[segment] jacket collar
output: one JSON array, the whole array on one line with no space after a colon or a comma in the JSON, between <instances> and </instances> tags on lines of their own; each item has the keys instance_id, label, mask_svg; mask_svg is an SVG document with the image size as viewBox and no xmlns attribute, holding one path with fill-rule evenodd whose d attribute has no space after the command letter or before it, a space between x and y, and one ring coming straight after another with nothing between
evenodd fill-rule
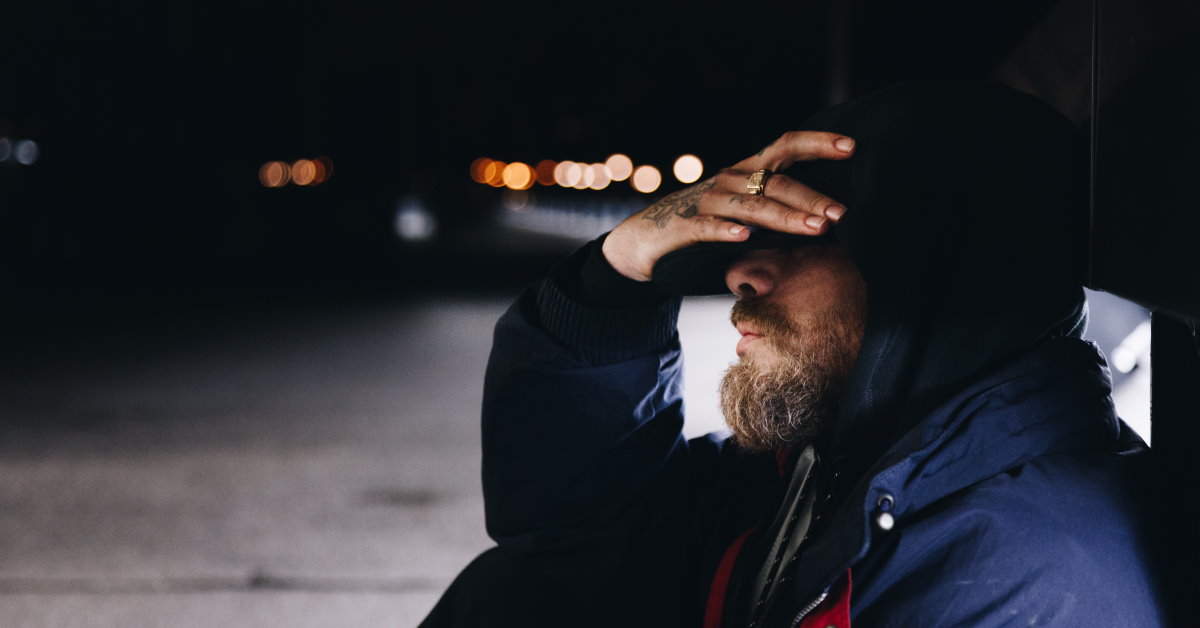
<instances>
[{"instance_id":1,"label":"jacket collar","mask_svg":"<svg viewBox=\"0 0 1200 628\"><path fill-rule=\"evenodd\" d=\"M1045 342L987 375L942 405L898 440L867 472L832 514L823 531L799 560L801 566L794 578L789 602L772 610L772 619L788 617L835 582L840 575L868 554L873 534L888 533L876 523L885 509L895 525L902 526L905 514L1042 455L1114 447L1121 430L1111 403L1109 374L1102 357L1092 343L1072 338L1059 338Z\"/></svg>"}]
</instances>

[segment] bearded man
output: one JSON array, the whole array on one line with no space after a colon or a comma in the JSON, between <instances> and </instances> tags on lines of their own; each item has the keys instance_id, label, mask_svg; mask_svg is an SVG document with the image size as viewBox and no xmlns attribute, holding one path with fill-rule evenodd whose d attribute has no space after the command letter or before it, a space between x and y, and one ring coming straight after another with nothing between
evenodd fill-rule
<instances>
[{"instance_id":1,"label":"bearded man","mask_svg":"<svg viewBox=\"0 0 1200 628\"><path fill-rule=\"evenodd\" d=\"M1152 626L1164 623L1148 540L1146 446L1113 412L1107 370L1096 348L1080 338L1087 315L1082 286L1087 224L1076 128L1035 98L993 84L922 82L896 86L823 111L758 154L629 218L560 264L511 308L498 324L485 387L483 480L489 533L499 544L463 571L425 623L430 626L991 626L995 625ZM738 295L731 319L742 336L720 392L731 433L684 440L676 318L681 296L724 291Z\"/></svg>"}]
</instances>

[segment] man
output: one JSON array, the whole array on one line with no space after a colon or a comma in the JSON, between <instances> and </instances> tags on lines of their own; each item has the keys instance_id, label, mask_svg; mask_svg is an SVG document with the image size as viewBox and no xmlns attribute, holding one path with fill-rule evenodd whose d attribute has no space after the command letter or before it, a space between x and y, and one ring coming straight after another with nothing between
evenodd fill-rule
<instances>
[{"instance_id":1,"label":"man","mask_svg":"<svg viewBox=\"0 0 1200 628\"><path fill-rule=\"evenodd\" d=\"M498 324L484 398L484 486L489 534L500 544L466 569L427 620L427 625L778 626L983 626L997 625L1150 626L1163 624L1147 543L1145 446L1112 412L1107 371L1095 347L1079 339L1087 316L1080 282L1086 258L1086 214L1074 125L1031 97L991 84L924 82L897 86L821 112L794 132L714 178L657 202L565 261L516 303ZM731 316L743 339L720 392L732 435L683 440L679 351L674 324L680 294L709 294L724 288L740 296Z\"/></svg>"}]
</instances>

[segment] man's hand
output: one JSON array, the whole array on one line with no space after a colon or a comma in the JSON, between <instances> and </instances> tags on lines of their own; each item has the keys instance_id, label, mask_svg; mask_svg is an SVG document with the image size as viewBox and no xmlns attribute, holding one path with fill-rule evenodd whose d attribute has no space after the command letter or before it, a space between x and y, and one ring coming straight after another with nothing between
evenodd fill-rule
<instances>
[{"instance_id":1,"label":"man's hand","mask_svg":"<svg viewBox=\"0 0 1200 628\"><path fill-rule=\"evenodd\" d=\"M854 152L854 143L851 138L827 132L798 131L785 134L762 151L702 182L671 194L623 221L606 238L601 251L612 267L627 278L649 282L654 264L666 253L703 241L742 241L749 237L748 225L794 234L819 235L843 215L845 208L832 199L782 174L769 176L762 196L748 194L747 183L752 172L762 169L780 172L798 161L849 158Z\"/></svg>"}]
</instances>

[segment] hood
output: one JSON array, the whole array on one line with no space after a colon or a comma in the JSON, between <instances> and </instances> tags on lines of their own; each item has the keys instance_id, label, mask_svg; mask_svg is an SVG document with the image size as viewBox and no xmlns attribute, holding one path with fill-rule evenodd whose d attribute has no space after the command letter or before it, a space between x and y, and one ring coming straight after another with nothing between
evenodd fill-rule
<instances>
[{"instance_id":1,"label":"hood","mask_svg":"<svg viewBox=\"0 0 1200 628\"><path fill-rule=\"evenodd\" d=\"M1087 255L1086 161L1082 136L1071 121L1041 101L995 82L919 81L899 84L821 111L799 128L843 133L856 139L856 155L845 161L803 162L786 174L844 203L849 210L833 230L833 237L845 247L863 275L868 288L868 318L860 353L841 399L832 448L838 458L854 452L852 467L863 470L924 416L969 383L1053 336L1080 336L1085 323L1084 285ZM707 245L679 255L695 277L699 258L713 259L721 274L728 261L748 248L821 242L813 238L756 232L749 245Z\"/></svg>"}]
</instances>

